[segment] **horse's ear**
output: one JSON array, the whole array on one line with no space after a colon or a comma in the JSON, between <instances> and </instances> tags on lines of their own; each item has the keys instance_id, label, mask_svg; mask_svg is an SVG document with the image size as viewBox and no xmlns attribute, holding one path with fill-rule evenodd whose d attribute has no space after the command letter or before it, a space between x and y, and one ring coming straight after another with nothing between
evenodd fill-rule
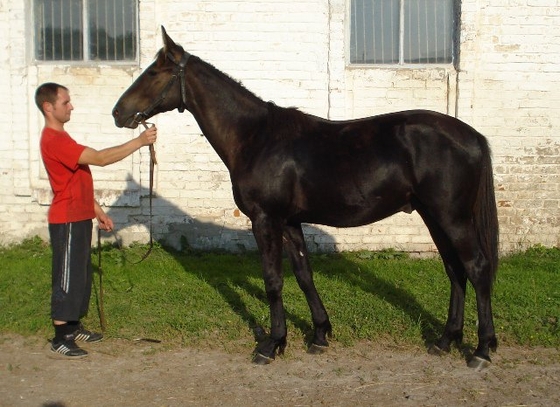
<instances>
[{"instance_id":1,"label":"horse's ear","mask_svg":"<svg viewBox=\"0 0 560 407\"><path fill-rule=\"evenodd\" d=\"M165 29L164 26L161 26L163 41L164 45L164 49L165 53L166 53L172 50L176 45L172 39L170 38Z\"/></svg>"}]
</instances>

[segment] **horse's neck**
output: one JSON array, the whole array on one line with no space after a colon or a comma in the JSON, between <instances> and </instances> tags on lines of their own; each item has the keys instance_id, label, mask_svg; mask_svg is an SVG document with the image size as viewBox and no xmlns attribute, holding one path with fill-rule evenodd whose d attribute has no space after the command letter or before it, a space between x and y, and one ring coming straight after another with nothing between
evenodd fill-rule
<instances>
[{"instance_id":1,"label":"horse's neck","mask_svg":"<svg viewBox=\"0 0 560 407\"><path fill-rule=\"evenodd\" d=\"M234 168L240 151L246 143L250 141L246 138L251 135L267 115L267 104L242 86L212 66L201 60L197 60L197 62L190 65L186 77L187 86L190 94L188 98L188 109L193 115L204 134L230 171Z\"/></svg>"}]
</instances>

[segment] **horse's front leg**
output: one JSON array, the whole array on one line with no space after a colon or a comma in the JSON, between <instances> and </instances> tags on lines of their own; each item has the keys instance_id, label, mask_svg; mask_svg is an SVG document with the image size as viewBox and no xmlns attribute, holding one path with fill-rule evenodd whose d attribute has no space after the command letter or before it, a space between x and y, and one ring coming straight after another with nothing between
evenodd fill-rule
<instances>
[{"instance_id":1,"label":"horse's front leg","mask_svg":"<svg viewBox=\"0 0 560 407\"><path fill-rule=\"evenodd\" d=\"M252 228L261 256L265 289L269 303L271 327L269 336L258 344L255 350L254 355L253 362L259 364L266 364L271 362L275 357L277 353L282 354L286 346L287 331L282 296L283 283L282 266L282 229L280 221L274 220L263 214L252 221Z\"/></svg>"},{"instance_id":2,"label":"horse's front leg","mask_svg":"<svg viewBox=\"0 0 560 407\"><path fill-rule=\"evenodd\" d=\"M302 230L300 225L291 226L287 225L284 229L284 235L286 239L286 243L285 247L291 263L293 271L299 286L305 295L307 301L311 312L314 329L314 335L308 350L309 353L322 353L328 345L327 336L332 333L332 327L327 313L314 284L313 275L305 242Z\"/></svg>"}]
</instances>

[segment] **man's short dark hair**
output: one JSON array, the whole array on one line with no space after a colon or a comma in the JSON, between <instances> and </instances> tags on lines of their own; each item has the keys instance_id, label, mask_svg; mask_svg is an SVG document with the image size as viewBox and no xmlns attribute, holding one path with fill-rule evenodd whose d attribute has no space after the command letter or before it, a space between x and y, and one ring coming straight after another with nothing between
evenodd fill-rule
<instances>
[{"instance_id":1,"label":"man's short dark hair","mask_svg":"<svg viewBox=\"0 0 560 407\"><path fill-rule=\"evenodd\" d=\"M58 90L61 89L68 91L68 88L62 85L55 83L49 82L41 85L37 88L35 95L35 102L40 111L44 115L43 105L46 101L52 104L55 104L58 96Z\"/></svg>"}]
</instances>

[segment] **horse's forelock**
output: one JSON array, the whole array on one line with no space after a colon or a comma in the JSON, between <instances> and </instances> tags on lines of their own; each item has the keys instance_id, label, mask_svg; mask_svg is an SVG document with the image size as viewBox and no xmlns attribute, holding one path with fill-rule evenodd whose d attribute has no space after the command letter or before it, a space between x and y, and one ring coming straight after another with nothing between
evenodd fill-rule
<instances>
[{"instance_id":1,"label":"horse's forelock","mask_svg":"<svg viewBox=\"0 0 560 407\"><path fill-rule=\"evenodd\" d=\"M182 55L186 52L184 50L181 46L177 45L176 44L173 48L169 49L166 47L161 48L155 55L155 62L156 60L158 66L160 66L166 63L167 55L168 53L172 55L178 61L180 60Z\"/></svg>"}]
</instances>

